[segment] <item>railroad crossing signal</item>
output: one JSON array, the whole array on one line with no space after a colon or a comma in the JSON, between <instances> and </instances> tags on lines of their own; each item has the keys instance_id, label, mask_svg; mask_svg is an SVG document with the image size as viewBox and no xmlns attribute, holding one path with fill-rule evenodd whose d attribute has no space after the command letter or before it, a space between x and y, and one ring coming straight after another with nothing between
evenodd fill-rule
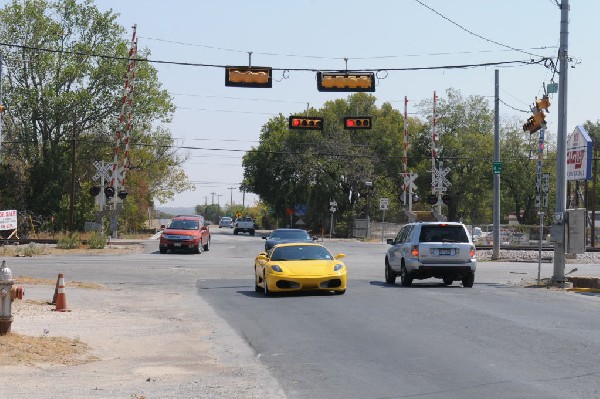
<instances>
[{"instance_id":1,"label":"railroad crossing signal","mask_svg":"<svg viewBox=\"0 0 600 399\"><path fill-rule=\"evenodd\" d=\"M340 72L317 72L317 84L319 92L375 92L375 77L373 72L356 73Z\"/></svg>"},{"instance_id":2,"label":"railroad crossing signal","mask_svg":"<svg viewBox=\"0 0 600 399\"><path fill-rule=\"evenodd\" d=\"M433 174L432 186L434 192L443 192L447 191L447 187L451 185L450 181L446 179L446 175L450 172L450 168L447 167L443 169L439 168L433 169L434 173Z\"/></svg>"},{"instance_id":3,"label":"railroad crossing signal","mask_svg":"<svg viewBox=\"0 0 600 399\"><path fill-rule=\"evenodd\" d=\"M272 88L272 68L268 67L238 66L228 66L225 70L225 85L232 87L261 88Z\"/></svg>"}]
</instances>

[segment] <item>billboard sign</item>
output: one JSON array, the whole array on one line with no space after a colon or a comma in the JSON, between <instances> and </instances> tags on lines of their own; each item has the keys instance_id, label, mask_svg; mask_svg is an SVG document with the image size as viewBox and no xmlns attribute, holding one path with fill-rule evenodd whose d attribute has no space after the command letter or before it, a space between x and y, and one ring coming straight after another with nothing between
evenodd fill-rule
<instances>
[{"instance_id":1,"label":"billboard sign","mask_svg":"<svg viewBox=\"0 0 600 399\"><path fill-rule=\"evenodd\" d=\"M592 141L587 131L582 125L578 125L573 132L568 138L567 143L567 163L566 176L567 180L591 180L592 176L592 158L593 156Z\"/></svg>"},{"instance_id":2,"label":"billboard sign","mask_svg":"<svg viewBox=\"0 0 600 399\"><path fill-rule=\"evenodd\" d=\"M0 230L17 230L17 210L5 210L0 212Z\"/></svg>"}]
</instances>

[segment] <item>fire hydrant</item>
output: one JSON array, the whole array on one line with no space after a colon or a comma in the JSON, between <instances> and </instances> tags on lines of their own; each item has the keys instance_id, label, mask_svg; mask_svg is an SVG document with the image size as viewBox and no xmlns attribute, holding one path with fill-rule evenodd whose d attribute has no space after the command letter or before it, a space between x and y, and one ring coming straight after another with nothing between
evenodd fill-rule
<instances>
[{"instance_id":1,"label":"fire hydrant","mask_svg":"<svg viewBox=\"0 0 600 399\"><path fill-rule=\"evenodd\" d=\"M11 312L11 305L15 298L22 299L24 292L23 288L19 286L17 287L13 287L15 281L13 279L11 270L6 266L6 262L2 261L0 268L0 335L5 335L10 332L13 319Z\"/></svg>"}]
</instances>

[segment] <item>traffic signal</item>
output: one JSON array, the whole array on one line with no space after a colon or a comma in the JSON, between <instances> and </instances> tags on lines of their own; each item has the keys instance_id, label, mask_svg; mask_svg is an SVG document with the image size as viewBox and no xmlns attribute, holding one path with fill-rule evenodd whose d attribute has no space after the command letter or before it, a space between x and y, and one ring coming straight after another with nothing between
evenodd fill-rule
<instances>
[{"instance_id":1,"label":"traffic signal","mask_svg":"<svg viewBox=\"0 0 600 399\"><path fill-rule=\"evenodd\" d=\"M317 80L318 90L322 92L375 92L375 77L373 72L356 73L340 72L317 72Z\"/></svg>"},{"instance_id":2,"label":"traffic signal","mask_svg":"<svg viewBox=\"0 0 600 399\"><path fill-rule=\"evenodd\" d=\"M532 116L528 118L527 122L523 125L523 130L525 131L529 131L531 135L541 129L543 124L545 124L545 116L544 112L540 110L541 111L537 112Z\"/></svg>"},{"instance_id":3,"label":"traffic signal","mask_svg":"<svg viewBox=\"0 0 600 399\"><path fill-rule=\"evenodd\" d=\"M536 109L537 111L546 110L544 111L549 112L548 109L550 105L550 101L547 95L544 95L542 99L538 100L536 100L536 105L535 103Z\"/></svg>"},{"instance_id":4,"label":"traffic signal","mask_svg":"<svg viewBox=\"0 0 600 399\"><path fill-rule=\"evenodd\" d=\"M344 117L344 129L371 129L372 125L372 118L369 116L362 116L358 117Z\"/></svg>"},{"instance_id":5,"label":"traffic signal","mask_svg":"<svg viewBox=\"0 0 600 399\"><path fill-rule=\"evenodd\" d=\"M315 117L293 116L289 116L289 128L292 129L315 130L323 130L323 117Z\"/></svg>"},{"instance_id":6,"label":"traffic signal","mask_svg":"<svg viewBox=\"0 0 600 399\"><path fill-rule=\"evenodd\" d=\"M241 66L237 67L229 66L225 70L225 85L232 87L261 88L272 88L272 68L268 67L261 67Z\"/></svg>"},{"instance_id":7,"label":"traffic signal","mask_svg":"<svg viewBox=\"0 0 600 399\"><path fill-rule=\"evenodd\" d=\"M99 186L91 186L89 190L89 194L94 197L98 195L100 193L101 189Z\"/></svg>"},{"instance_id":8,"label":"traffic signal","mask_svg":"<svg viewBox=\"0 0 600 399\"><path fill-rule=\"evenodd\" d=\"M114 197L115 191L115 189L111 186L109 186L104 189L105 196L108 198L110 198Z\"/></svg>"}]
</instances>

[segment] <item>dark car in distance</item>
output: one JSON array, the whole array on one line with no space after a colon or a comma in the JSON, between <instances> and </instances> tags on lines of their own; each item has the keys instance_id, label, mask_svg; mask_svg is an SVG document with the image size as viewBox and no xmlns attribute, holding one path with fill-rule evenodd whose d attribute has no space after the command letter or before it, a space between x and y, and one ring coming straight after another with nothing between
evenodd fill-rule
<instances>
[{"instance_id":1,"label":"dark car in distance","mask_svg":"<svg viewBox=\"0 0 600 399\"><path fill-rule=\"evenodd\" d=\"M277 229L272 231L269 236L263 236L262 238L266 240L265 245L265 251L269 251L272 247L278 244L285 243L301 243L312 242L318 238L312 237L306 230L296 229L283 228L281 229Z\"/></svg>"}]
</instances>

